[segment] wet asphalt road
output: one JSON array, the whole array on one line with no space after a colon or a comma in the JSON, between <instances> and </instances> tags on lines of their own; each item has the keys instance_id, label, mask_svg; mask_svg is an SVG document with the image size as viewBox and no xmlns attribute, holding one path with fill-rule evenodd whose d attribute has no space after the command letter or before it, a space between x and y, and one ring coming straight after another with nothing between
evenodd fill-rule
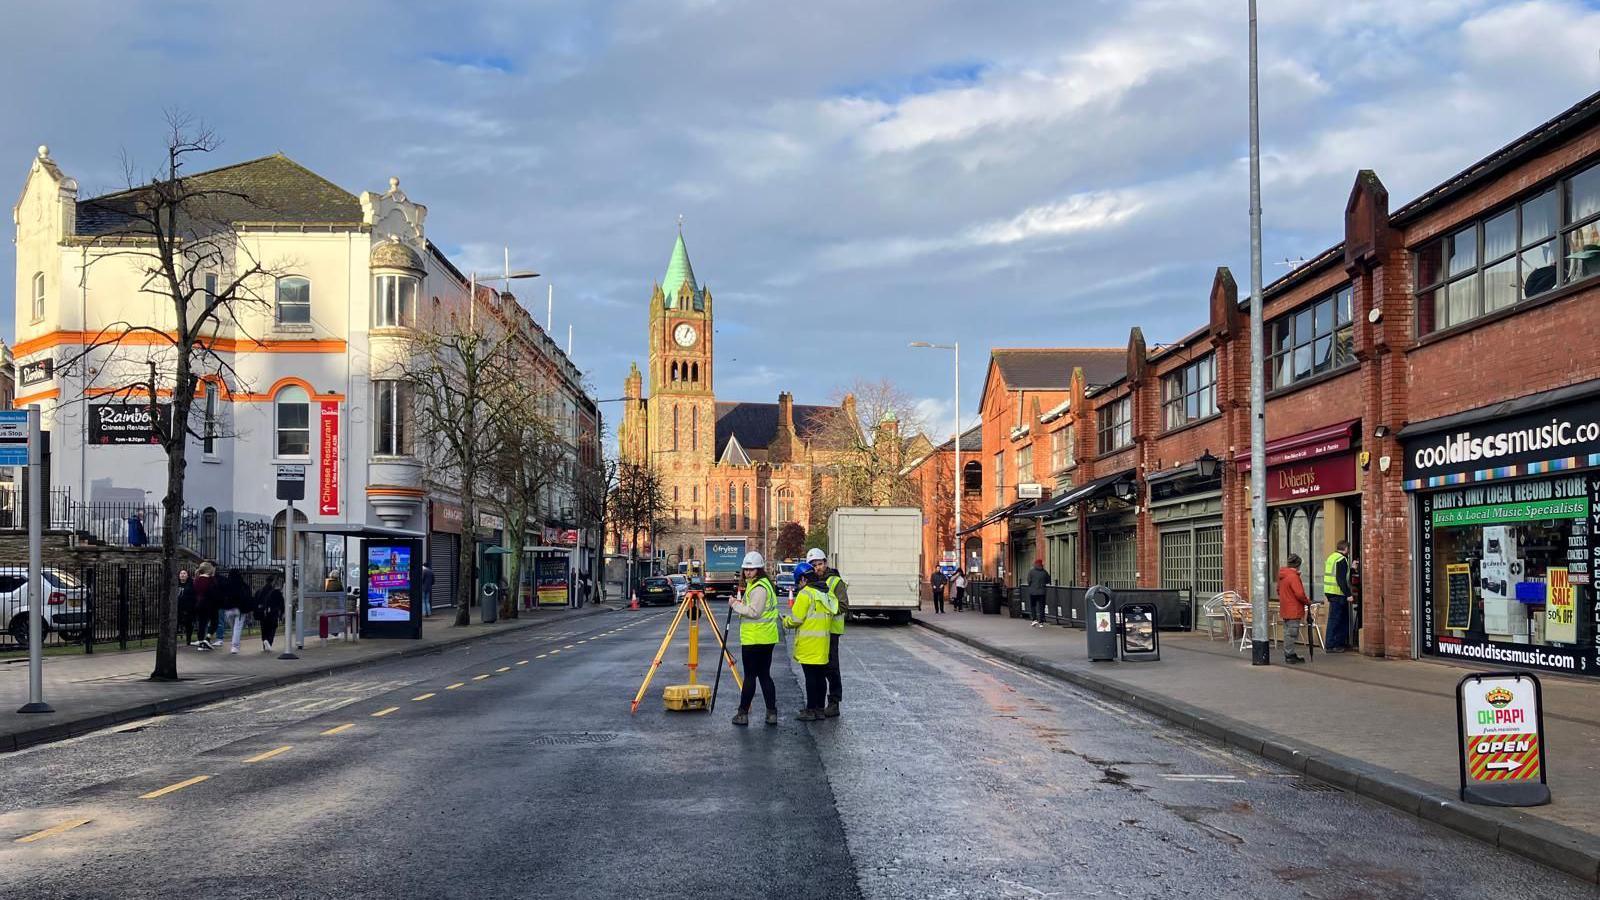
<instances>
[{"instance_id":1,"label":"wet asphalt road","mask_svg":"<svg viewBox=\"0 0 1600 900\"><path fill-rule=\"evenodd\" d=\"M777 667L782 726L733 729L730 681L715 716L663 712L658 687L683 679L681 638L636 717L627 708L670 617L658 610L616 613L517 634L0 757L0 895L7 897L579 897L810 898L1053 897L1593 898L1594 888L1519 859L916 629L858 624L845 636L845 716L809 727L791 720L800 691L797 666ZM708 676L716 662L706 633L701 658Z\"/></svg>"}]
</instances>

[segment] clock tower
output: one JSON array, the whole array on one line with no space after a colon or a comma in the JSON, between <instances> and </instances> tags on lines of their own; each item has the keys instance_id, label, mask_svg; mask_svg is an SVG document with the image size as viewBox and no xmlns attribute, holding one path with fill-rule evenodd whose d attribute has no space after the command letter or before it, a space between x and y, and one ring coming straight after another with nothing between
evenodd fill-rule
<instances>
[{"instance_id":1,"label":"clock tower","mask_svg":"<svg viewBox=\"0 0 1600 900\"><path fill-rule=\"evenodd\" d=\"M686 540L705 531L712 506L708 492L709 472L714 462L715 425L713 300L710 291L696 282L680 230L664 276L652 293L648 318L649 344L647 426L649 461L662 474L667 502L677 513L667 517L673 531L681 531Z\"/></svg>"}]
</instances>

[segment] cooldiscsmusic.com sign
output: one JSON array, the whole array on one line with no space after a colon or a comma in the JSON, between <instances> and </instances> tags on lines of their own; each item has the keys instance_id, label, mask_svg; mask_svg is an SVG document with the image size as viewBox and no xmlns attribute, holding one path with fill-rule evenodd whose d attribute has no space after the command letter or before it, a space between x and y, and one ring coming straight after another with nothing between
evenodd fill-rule
<instances>
[{"instance_id":1,"label":"cooldiscsmusic.com sign","mask_svg":"<svg viewBox=\"0 0 1600 900\"><path fill-rule=\"evenodd\" d=\"M1566 459L1581 460L1600 452L1600 398L1593 398L1553 408L1518 414L1425 434L1405 436L1404 475L1408 489L1421 480L1451 475L1465 475L1474 480L1510 475L1506 470L1532 462Z\"/></svg>"}]
</instances>

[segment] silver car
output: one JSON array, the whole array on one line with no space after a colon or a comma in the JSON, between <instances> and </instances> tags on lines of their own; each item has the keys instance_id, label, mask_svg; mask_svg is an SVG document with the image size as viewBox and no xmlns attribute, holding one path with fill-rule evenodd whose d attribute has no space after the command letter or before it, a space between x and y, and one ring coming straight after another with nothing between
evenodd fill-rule
<instances>
[{"instance_id":1,"label":"silver car","mask_svg":"<svg viewBox=\"0 0 1600 900\"><path fill-rule=\"evenodd\" d=\"M43 632L46 636L53 632L58 633L68 643L78 640L89 623L89 588L72 573L56 568L46 567L42 571L44 581ZM28 571L25 567L0 567L0 622L4 623L6 632L17 645L27 647L29 634Z\"/></svg>"}]
</instances>

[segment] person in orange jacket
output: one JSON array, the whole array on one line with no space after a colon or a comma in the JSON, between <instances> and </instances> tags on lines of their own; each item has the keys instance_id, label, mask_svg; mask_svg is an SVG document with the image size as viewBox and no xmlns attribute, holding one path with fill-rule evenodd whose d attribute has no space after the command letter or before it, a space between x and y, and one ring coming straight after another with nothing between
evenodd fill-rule
<instances>
[{"instance_id":1,"label":"person in orange jacket","mask_svg":"<svg viewBox=\"0 0 1600 900\"><path fill-rule=\"evenodd\" d=\"M1280 615L1284 630L1284 658L1286 663L1293 664L1304 663L1305 659L1296 653L1302 621L1305 617L1309 602L1299 571L1302 561L1298 555L1290 554L1278 574L1278 594L1280 606Z\"/></svg>"}]
</instances>

